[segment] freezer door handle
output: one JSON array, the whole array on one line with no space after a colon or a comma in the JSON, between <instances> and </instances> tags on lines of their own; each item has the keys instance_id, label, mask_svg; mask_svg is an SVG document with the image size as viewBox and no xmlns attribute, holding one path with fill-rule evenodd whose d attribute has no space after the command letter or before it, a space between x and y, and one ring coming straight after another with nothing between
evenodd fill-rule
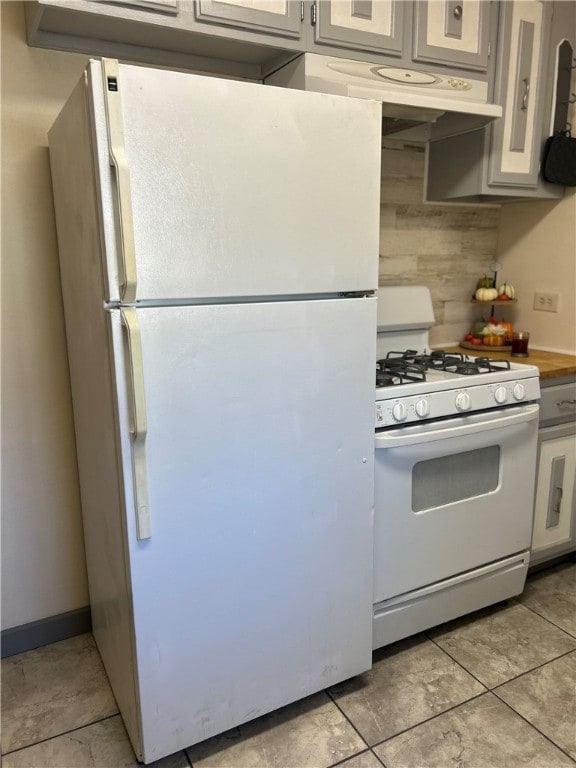
<instances>
[{"instance_id":1,"label":"freezer door handle","mask_svg":"<svg viewBox=\"0 0 576 768\"><path fill-rule=\"evenodd\" d=\"M127 304L136 300L136 265L131 195L130 177L125 150L124 131L121 97L118 88L118 61L104 58L102 62L108 143L111 166L115 169L118 216L120 224L119 245L121 256L119 267L121 274L121 299Z\"/></svg>"},{"instance_id":2,"label":"freezer door handle","mask_svg":"<svg viewBox=\"0 0 576 768\"><path fill-rule=\"evenodd\" d=\"M132 308L121 309L122 324L126 348L126 367L129 390L128 394L129 406L129 425L132 447L132 458L137 528L137 540L149 539L151 534L150 511L148 493L146 451L146 443L147 427L142 352L140 332L136 310Z\"/></svg>"}]
</instances>

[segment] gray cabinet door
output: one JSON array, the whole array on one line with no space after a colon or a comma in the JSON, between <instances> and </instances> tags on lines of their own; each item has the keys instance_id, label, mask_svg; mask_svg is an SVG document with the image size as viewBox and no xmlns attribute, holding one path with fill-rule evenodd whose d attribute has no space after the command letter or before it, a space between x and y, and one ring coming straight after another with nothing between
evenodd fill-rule
<instances>
[{"instance_id":1,"label":"gray cabinet door","mask_svg":"<svg viewBox=\"0 0 576 768\"><path fill-rule=\"evenodd\" d=\"M197 21L229 25L234 27L294 38L299 38L301 34L303 4L298 0L196 0L195 11Z\"/></svg>"},{"instance_id":2,"label":"gray cabinet door","mask_svg":"<svg viewBox=\"0 0 576 768\"><path fill-rule=\"evenodd\" d=\"M347 3L340 0L319 0L313 7L313 23L315 22L315 42L333 46L397 56L402 55L402 43L407 4L401 0L351 0Z\"/></svg>"},{"instance_id":3,"label":"gray cabinet door","mask_svg":"<svg viewBox=\"0 0 576 768\"><path fill-rule=\"evenodd\" d=\"M488 184L536 187L538 180L542 127L543 91L541 85L544 74L544 47L548 41L552 8L551 4L524 0L514 0L514 2L503 3L501 8L500 27L501 32L498 55L499 62L497 75L495 98L503 107L503 117L492 128L490 147L490 163L488 171Z\"/></svg>"},{"instance_id":4,"label":"gray cabinet door","mask_svg":"<svg viewBox=\"0 0 576 768\"><path fill-rule=\"evenodd\" d=\"M572 423L543 429L539 433L539 462L536 488L534 522L531 559L540 562L576 548L575 536L576 512L575 482L576 472L576 426Z\"/></svg>"},{"instance_id":5,"label":"gray cabinet door","mask_svg":"<svg viewBox=\"0 0 576 768\"><path fill-rule=\"evenodd\" d=\"M414 60L458 66L467 69L487 71L490 48L490 19L493 3L482 0L422 0L415 4L414 53Z\"/></svg>"}]
</instances>

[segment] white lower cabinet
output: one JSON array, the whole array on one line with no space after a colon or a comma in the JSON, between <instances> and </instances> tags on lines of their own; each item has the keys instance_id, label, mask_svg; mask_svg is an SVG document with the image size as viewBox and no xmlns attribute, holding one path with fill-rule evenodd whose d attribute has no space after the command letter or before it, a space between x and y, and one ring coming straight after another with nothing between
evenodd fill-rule
<instances>
[{"instance_id":1,"label":"white lower cabinet","mask_svg":"<svg viewBox=\"0 0 576 768\"><path fill-rule=\"evenodd\" d=\"M576 502L575 489L576 467L576 423L568 423L540 429L539 442L539 458L537 474L531 564L536 564L576 549Z\"/></svg>"}]
</instances>

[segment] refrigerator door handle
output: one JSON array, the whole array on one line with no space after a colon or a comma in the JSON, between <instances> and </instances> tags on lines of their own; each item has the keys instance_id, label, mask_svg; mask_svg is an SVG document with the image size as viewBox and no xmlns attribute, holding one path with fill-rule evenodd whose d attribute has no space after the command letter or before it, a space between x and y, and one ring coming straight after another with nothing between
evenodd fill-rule
<instances>
[{"instance_id":1,"label":"refrigerator door handle","mask_svg":"<svg viewBox=\"0 0 576 768\"><path fill-rule=\"evenodd\" d=\"M132 457L137 528L137 536L138 540L150 539L151 533L150 512L148 494L146 451L147 424L141 340L136 310L132 308L123 308L121 312L122 324L126 346L126 368L129 387L128 399L129 403L129 427L132 445Z\"/></svg>"},{"instance_id":2,"label":"refrigerator door handle","mask_svg":"<svg viewBox=\"0 0 576 768\"><path fill-rule=\"evenodd\" d=\"M121 277L121 297L123 302L130 303L136 301L136 265L131 196L130 177L125 150L123 114L120 93L118 89L118 61L104 58L102 62L103 83L110 165L115 169L116 179L116 188L120 226L119 246L121 253L120 267Z\"/></svg>"}]
</instances>

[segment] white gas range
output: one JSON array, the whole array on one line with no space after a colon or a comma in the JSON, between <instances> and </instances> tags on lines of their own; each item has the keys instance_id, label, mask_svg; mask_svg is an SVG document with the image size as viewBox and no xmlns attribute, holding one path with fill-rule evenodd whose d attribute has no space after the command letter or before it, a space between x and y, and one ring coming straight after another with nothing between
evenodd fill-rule
<instances>
[{"instance_id":1,"label":"white gas range","mask_svg":"<svg viewBox=\"0 0 576 768\"><path fill-rule=\"evenodd\" d=\"M427 288L420 286L396 286L380 288L378 294L378 323L376 381L376 428L389 427L536 401L540 398L539 371L535 366L513 363L503 360L433 350L429 348L429 328L435 323L431 298Z\"/></svg>"},{"instance_id":2,"label":"white gas range","mask_svg":"<svg viewBox=\"0 0 576 768\"><path fill-rule=\"evenodd\" d=\"M538 399L540 394L538 371L534 366L520 365L506 361L472 357L463 353L459 355L440 351L416 352L408 350L400 353L392 352L377 361L376 416L376 428L394 426L454 415L513 405Z\"/></svg>"},{"instance_id":3,"label":"white gas range","mask_svg":"<svg viewBox=\"0 0 576 768\"><path fill-rule=\"evenodd\" d=\"M521 593L529 564L540 389L537 367L429 351L429 329L435 322L428 288L403 286L381 288L378 293L378 316L375 457L375 515L373 644L374 649L448 620Z\"/></svg>"}]
</instances>

